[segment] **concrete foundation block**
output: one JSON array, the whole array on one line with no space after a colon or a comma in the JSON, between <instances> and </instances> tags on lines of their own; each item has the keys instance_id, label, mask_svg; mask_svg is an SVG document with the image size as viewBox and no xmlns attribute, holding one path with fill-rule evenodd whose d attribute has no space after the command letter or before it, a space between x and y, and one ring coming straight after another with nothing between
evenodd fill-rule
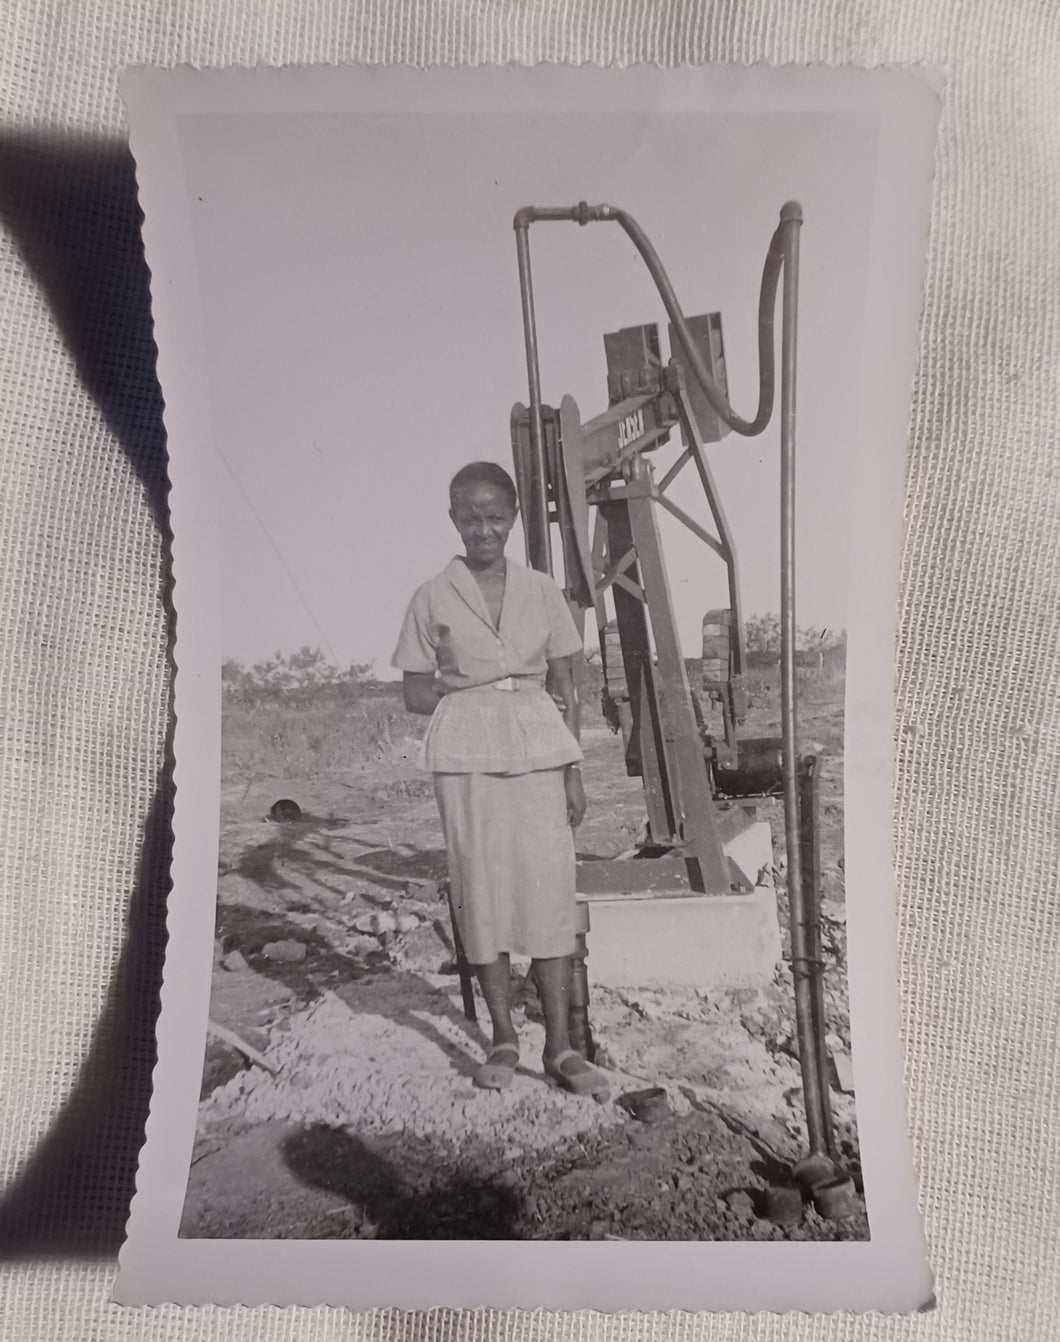
<instances>
[{"instance_id":1,"label":"concrete foundation block","mask_svg":"<svg viewBox=\"0 0 1060 1342\"><path fill-rule=\"evenodd\" d=\"M755 821L724 843L723 848L728 860L735 866L748 889L770 884L773 861L772 838L769 822Z\"/></svg>"},{"instance_id":2,"label":"concrete foundation block","mask_svg":"<svg viewBox=\"0 0 1060 1342\"><path fill-rule=\"evenodd\" d=\"M587 968L590 985L624 988L644 987L753 988L769 984L782 955L775 889L762 885L745 894L593 898L588 903L590 922Z\"/></svg>"}]
</instances>

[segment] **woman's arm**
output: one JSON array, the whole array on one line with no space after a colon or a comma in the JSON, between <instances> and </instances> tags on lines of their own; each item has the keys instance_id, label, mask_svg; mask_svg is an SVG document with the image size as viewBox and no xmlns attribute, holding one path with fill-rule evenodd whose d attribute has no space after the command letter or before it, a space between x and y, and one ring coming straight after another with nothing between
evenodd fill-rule
<instances>
[{"instance_id":1,"label":"woman's arm","mask_svg":"<svg viewBox=\"0 0 1060 1342\"><path fill-rule=\"evenodd\" d=\"M572 656L548 660L548 683L550 692L562 705L561 710L565 724L576 739L580 739L580 708L575 690Z\"/></svg>"},{"instance_id":2,"label":"woman's arm","mask_svg":"<svg viewBox=\"0 0 1060 1342\"><path fill-rule=\"evenodd\" d=\"M432 714L443 696L437 688L434 672L405 672L403 676L403 694L404 704L407 711L428 716Z\"/></svg>"},{"instance_id":3,"label":"woman's arm","mask_svg":"<svg viewBox=\"0 0 1060 1342\"><path fill-rule=\"evenodd\" d=\"M565 723L576 739L580 739L580 707L575 689L573 665L573 657L567 657L548 660L550 686L553 695L563 703L562 712ZM565 786L568 820L572 827L577 827L585 816L586 804L580 768L576 763L565 768Z\"/></svg>"}]
</instances>

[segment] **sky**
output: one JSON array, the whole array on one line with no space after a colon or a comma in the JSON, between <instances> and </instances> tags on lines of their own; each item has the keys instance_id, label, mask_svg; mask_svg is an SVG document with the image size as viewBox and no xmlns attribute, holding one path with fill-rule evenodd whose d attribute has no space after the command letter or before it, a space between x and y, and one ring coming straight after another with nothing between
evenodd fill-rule
<instances>
[{"instance_id":1,"label":"sky","mask_svg":"<svg viewBox=\"0 0 1060 1342\"><path fill-rule=\"evenodd\" d=\"M447 480L467 460L490 459L511 467L509 420L512 403L528 400L512 215L520 206L605 201L630 211L654 242L687 314L721 311L732 402L747 417L758 402L756 318L761 264L782 203L794 197L803 204L800 292L797 532L799 624L839 629L847 611L847 467L856 433L863 305L875 165L874 122L847 115L375 115L287 114L181 116L179 134L197 260L217 478L223 655L248 664L305 646L319 647L339 664L370 663L384 677L410 594L460 548L447 513ZM665 348L666 316L642 261L616 224L548 224L530 229L544 400L553 405L572 393L585 421L607 408L604 332L658 320ZM728 436L709 450L739 556L745 616L779 608L779 431L777 418L757 439ZM724 569L701 542L664 514L659 525L685 654L697 655L703 613L726 603ZM709 517L691 467L671 490L675 501L704 522ZM681 449L677 431L656 456L660 476ZM524 538L517 527L508 554L522 563Z\"/></svg>"}]
</instances>

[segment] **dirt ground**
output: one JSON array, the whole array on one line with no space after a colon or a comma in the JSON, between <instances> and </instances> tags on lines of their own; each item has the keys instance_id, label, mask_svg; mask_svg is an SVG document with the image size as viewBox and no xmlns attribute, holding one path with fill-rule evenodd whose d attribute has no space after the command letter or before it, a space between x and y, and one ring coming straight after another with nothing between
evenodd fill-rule
<instances>
[{"instance_id":1,"label":"dirt ground","mask_svg":"<svg viewBox=\"0 0 1060 1342\"><path fill-rule=\"evenodd\" d=\"M591 1020L602 1063L612 1074L612 1100L602 1104L549 1088L540 1069L543 1029L525 964L513 967L523 1060L511 1089L491 1094L474 1089L471 1075L484 1053L484 1006L473 1025L463 1013L444 892L445 854L429 780L414 770L414 743L404 740L327 778L296 782L275 777L223 784L214 988L197 1136L181 1232L184 1236L236 1238L855 1239L869 1236L864 1212L829 1223L807 1206L801 1224L777 1226L763 1215L768 1187L784 1181L806 1143L789 968L763 989L724 992L592 989ZM843 1063L849 1056L842 845L842 689L804 713L804 735L823 743L823 846L829 1044L838 1061L832 1100L844 1159L859 1181L854 1103ZM631 847L644 825L641 784L624 776L620 742L603 726L584 732L589 813L576 841L584 854L615 855ZM634 1120L622 1097L650 1086L663 1086L670 1114L651 1124ZM758 812L772 827L786 952L782 806L766 799ZM301 820L274 823L268 810L282 796L298 801ZM775 727L767 707L747 727L755 735Z\"/></svg>"}]
</instances>

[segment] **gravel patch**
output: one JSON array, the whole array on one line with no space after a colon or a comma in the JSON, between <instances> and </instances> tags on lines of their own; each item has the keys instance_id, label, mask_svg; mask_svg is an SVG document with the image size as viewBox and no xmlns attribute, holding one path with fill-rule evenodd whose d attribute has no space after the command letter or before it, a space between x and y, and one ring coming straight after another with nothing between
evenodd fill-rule
<instances>
[{"instance_id":1,"label":"gravel patch","mask_svg":"<svg viewBox=\"0 0 1060 1342\"><path fill-rule=\"evenodd\" d=\"M455 1153L475 1147L477 1168L499 1167L591 1132L623 1123L623 1115L614 1107L548 1087L539 1066L545 1032L536 1022L526 1021L521 1030L523 1061L508 1091L484 1092L474 1087L471 1077L486 1053L481 1033L460 1018L458 999L450 998L451 979L432 984L420 977L396 971L353 984L338 992L326 992L315 1004L290 1017L285 1030L276 1031L264 1055L276 1071L274 1076L257 1067L244 1071L208 1096L200 1112L202 1130L235 1120L244 1125L279 1120L349 1129L361 1137L400 1134L429 1140ZM618 1075L614 1084L621 1090L629 1078Z\"/></svg>"}]
</instances>

